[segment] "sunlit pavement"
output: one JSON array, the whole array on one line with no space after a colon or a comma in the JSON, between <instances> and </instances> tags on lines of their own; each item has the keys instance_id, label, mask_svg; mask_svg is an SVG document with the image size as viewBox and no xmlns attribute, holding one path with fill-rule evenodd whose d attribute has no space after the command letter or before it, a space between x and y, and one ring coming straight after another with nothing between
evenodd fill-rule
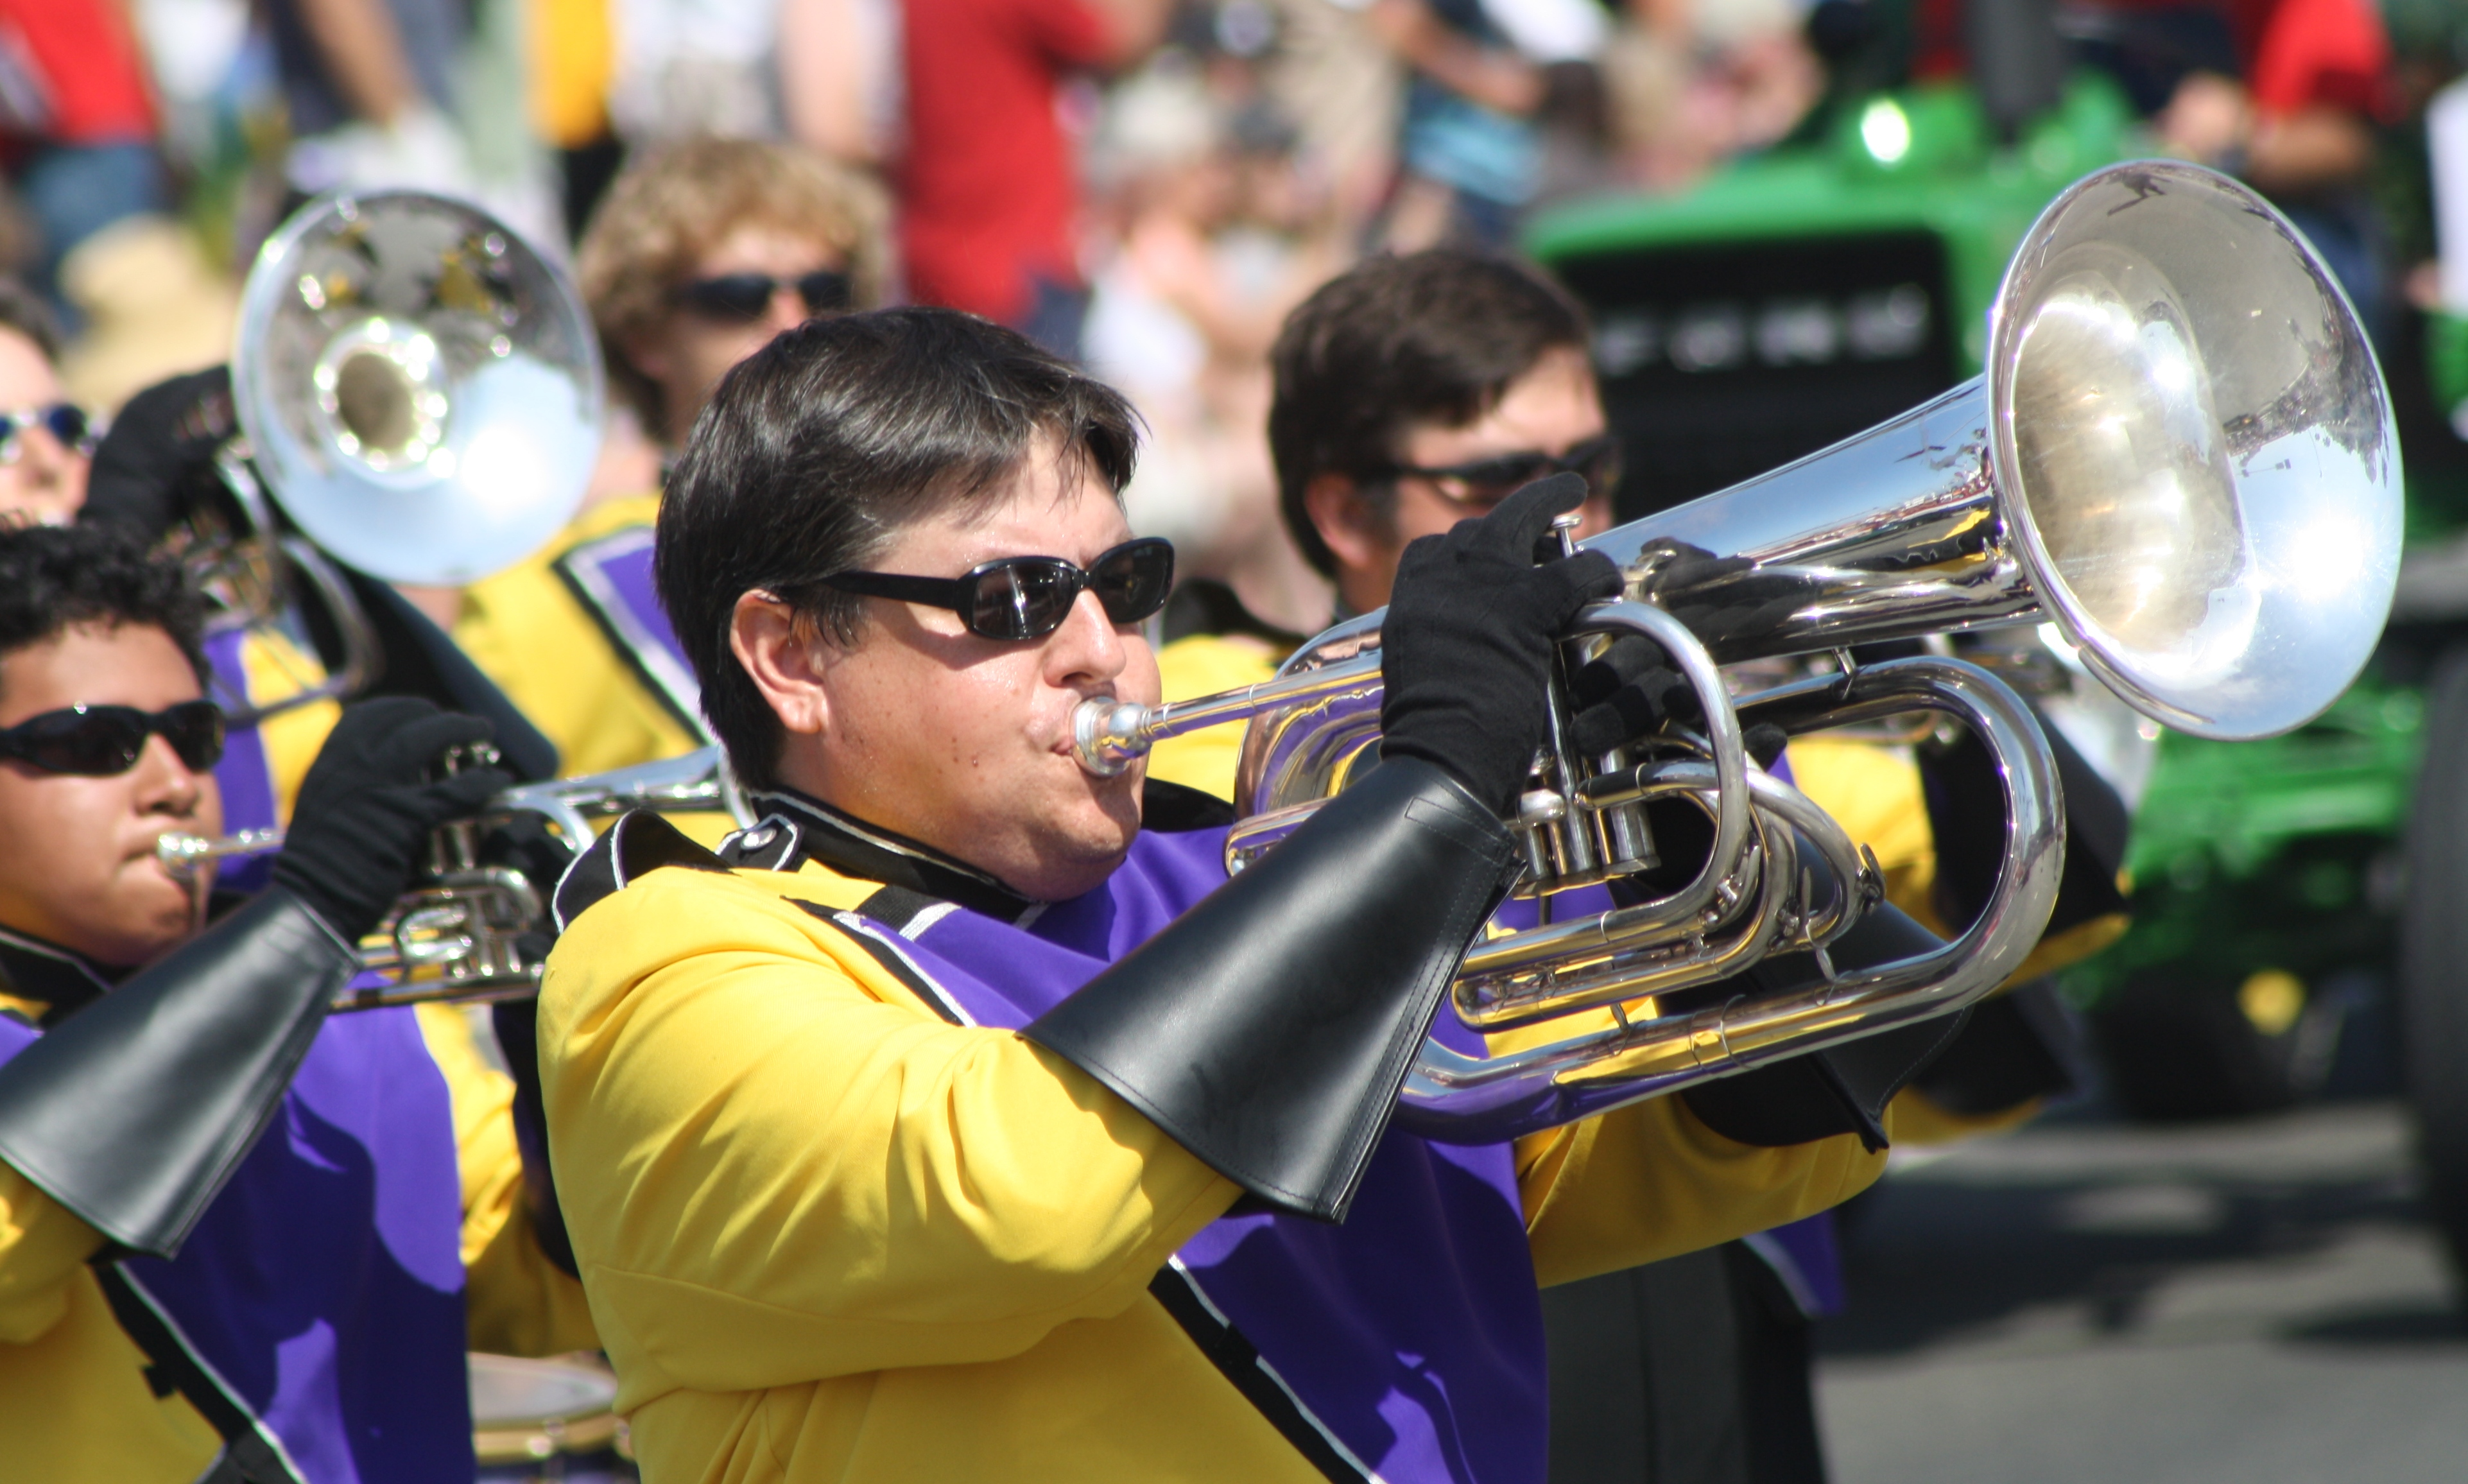
<instances>
[{"instance_id":1,"label":"sunlit pavement","mask_svg":"<svg viewBox=\"0 0 2468 1484\"><path fill-rule=\"evenodd\" d=\"M2418 1215L2405 1118L2389 1103L2349 1103L2239 1123L2151 1130L2082 1115L1898 1169L1852 1216L1851 1310L1820 1331L1819 1402L1836 1484L2001 1484L2005 1481L2468 1481L2468 1336L2451 1315L2451 1284L2436 1239Z\"/></svg>"}]
</instances>

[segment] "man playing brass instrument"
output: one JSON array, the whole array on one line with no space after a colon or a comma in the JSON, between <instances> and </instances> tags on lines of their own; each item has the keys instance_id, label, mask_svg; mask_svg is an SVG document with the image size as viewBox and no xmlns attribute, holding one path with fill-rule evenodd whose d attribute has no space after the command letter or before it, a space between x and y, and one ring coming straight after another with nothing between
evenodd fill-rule
<instances>
[{"instance_id":1,"label":"man playing brass instrument","mask_svg":"<svg viewBox=\"0 0 2468 1484\"><path fill-rule=\"evenodd\" d=\"M0 532L0 1451L11 1478L272 1484L468 1478L474 1465L464 1357L468 1345L542 1355L594 1344L580 1289L538 1250L526 1208L505 1080L481 1066L454 1016L391 1010L326 1019L327 1006L358 969L353 947L401 893L435 824L470 811L505 779L487 768L423 783L441 749L482 740L486 724L399 696L347 711L308 774L270 888L198 930L196 899L156 857L162 833L218 834L222 718L204 696L203 603L171 559L147 557L131 533L90 526Z\"/></svg>"},{"instance_id":2,"label":"man playing brass instrument","mask_svg":"<svg viewBox=\"0 0 2468 1484\"><path fill-rule=\"evenodd\" d=\"M1551 640L1585 603L1617 587L1600 556L1532 563L1551 515L1579 498L1573 480L1547 481L1405 553L1385 632L1383 764L1230 883L1222 865L1225 811L1187 789L1084 772L1070 750L1072 709L1093 696L1154 701L1157 672L1139 625L1164 602L1171 552L1130 537L1117 498L1133 463L1133 418L1120 399L1003 330L951 312L906 308L811 323L774 340L722 381L661 509L659 587L700 681L703 708L764 818L713 857L646 815L622 820L566 879L538 1023L549 1130L567 1222L649 1479L1541 1479L1545 1426L1538 1288L1699 1247L1831 1206L1871 1181L1883 1160L1849 1133L1776 1149L1726 1140L1671 1097L1492 1146L1444 1146L1388 1123L1398 1087L1465 948L1520 869L1500 814L1521 784L1542 729ZM1444 1013L1433 1034L1462 1050L1481 1045Z\"/></svg>"}]
</instances>

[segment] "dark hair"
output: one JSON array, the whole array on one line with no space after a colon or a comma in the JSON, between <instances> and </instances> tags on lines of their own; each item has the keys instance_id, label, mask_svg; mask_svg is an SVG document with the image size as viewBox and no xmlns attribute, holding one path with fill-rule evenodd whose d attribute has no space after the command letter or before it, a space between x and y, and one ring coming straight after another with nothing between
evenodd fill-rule
<instances>
[{"instance_id":1,"label":"dark hair","mask_svg":"<svg viewBox=\"0 0 2468 1484\"><path fill-rule=\"evenodd\" d=\"M149 554L141 536L120 523L98 526L0 526L0 656L52 639L70 627L84 624L147 626L160 628L174 642L204 685L210 676L202 640L207 606L175 559Z\"/></svg>"},{"instance_id":2,"label":"dark hair","mask_svg":"<svg viewBox=\"0 0 2468 1484\"><path fill-rule=\"evenodd\" d=\"M0 329L14 331L34 343L46 362L57 363L61 348L61 339L57 319L48 304L31 288L14 277L0 275Z\"/></svg>"},{"instance_id":3,"label":"dark hair","mask_svg":"<svg viewBox=\"0 0 2468 1484\"><path fill-rule=\"evenodd\" d=\"M857 642L863 600L818 584L821 576L869 565L905 525L946 510L994 507L1041 434L1059 439L1069 475L1086 458L1118 495L1131 477L1138 435L1138 417L1118 393L1050 355L1019 333L948 308L904 308L819 319L784 333L726 374L694 427L660 505L653 572L660 599L701 686L701 707L744 785L771 785L782 733L775 716L729 650L728 631L735 602L749 589L774 592L838 644Z\"/></svg>"},{"instance_id":4,"label":"dark hair","mask_svg":"<svg viewBox=\"0 0 2468 1484\"><path fill-rule=\"evenodd\" d=\"M1337 562L1313 524L1304 503L1304 489L1317 475L1338 472L1354 479L1375 497L1406 428L1426 422L1459 426L1475 421L1550 351L1588 345L1585 313L1567 295L1533 271L1505 259L1451 249L1370 259L1323 285L1288 316L1270 354L1274 384L1268 432L1286 522L1299 548L1318 572L1335 577Z\"/></svg>"}]
</instances>

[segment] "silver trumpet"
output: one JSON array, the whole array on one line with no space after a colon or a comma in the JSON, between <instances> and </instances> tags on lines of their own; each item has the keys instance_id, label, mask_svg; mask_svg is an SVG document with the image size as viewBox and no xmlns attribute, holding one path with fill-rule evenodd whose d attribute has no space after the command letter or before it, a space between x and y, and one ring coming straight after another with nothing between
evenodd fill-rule
<instances>
[{"instance_id":1,"label":"silver trumpet","mask_svg":"<svg viewBox=\"0 0 2468 1484\"><path fill-rule=\"evenodd\" d=\"M1627 592L1582 618L1568 659L1620 632L1648 634L1671 654L1703 704L1702 731L1668 729L1626 753L1571 756L1562 699L1511 824L1526 850L1521 894L1544 899L1545 925L1476 943L1452 987L1457 1015L1486 1032L1594 1012L1559 1039L1482 1060L1428 1041L1405 1087L1400 1119L1440 1136L1476 1140L1506 1127L1565 1121L1967 1007L2008 978L2045 931L2064 859L2064 810L2050 752L2030 709L1988 671L1947 657L1854 666L1851 646L1971 628L2053 621L2097 677L2142 715L2200 737L2246 740L2294 729L2325 709L2362 669L2390 610L2400 538L2400 457L2382 376L2351 308L2302 238L2263 200L2227 177L2189 165L2150 161L2095 171L2057 197L2025 237L2000 288L1986 374L1878 427L1768 474L1588 540L1624 568ZM2004 787L2009 843L1985 910L1958 938L1920 956L1839 971L1825 949L1881 898L1873 865L1814 804L1745 758L1741 731L1766 721L1795 735L1918 711L1958 720L1990 748ZM1118 772L1161 740L1246 719L1227 867L1236 871L1310 815L1377 751L1381 613L1326 630L1262 685L1150 708L1096 697L1075 715L1078 757L1095 774ZM1714 822L1710 857L1676 893L1554 923L1547 899L1654 864L1643 802L1685 799ZM1780 952L1814 950L1824 981L1804 992L1708 1004L1687 995ZM1722 666L1830 651L1840 672L1733 698Z\"/></svg>"},{"instance_id":2,"label":"silver trumpet","mask_svg":"<svg viewBox=\"0 0 2468 1484\"><path fill-rule=\"evenodd\" d=\"M333 1002L338 1013L435 1001L478 1004L537 993L543 964L525 940L548 928L555 880L537 881L513 867L480 863L479 841L489 830L525 815L536 816L571 859L589 847L598 825L639 808L671 812L726 811L742 825L750 822L713 747L677 758L575 779L519 787L500 792L481 814L443 826L432 835L420 880L358 947L363 971ZM216 861L280 850L283 830L251 830L215 839L170 832L158 839L156 856L170 874L191 885L202 905ZM446 771L486 759L448 758Z\"/></svg>"}]
</instances>

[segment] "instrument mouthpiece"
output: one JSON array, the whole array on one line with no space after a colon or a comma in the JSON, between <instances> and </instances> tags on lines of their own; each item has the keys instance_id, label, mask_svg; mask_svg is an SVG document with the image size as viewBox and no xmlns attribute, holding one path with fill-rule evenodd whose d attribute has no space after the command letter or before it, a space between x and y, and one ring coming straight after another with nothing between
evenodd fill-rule
<instances>
[{"instance_id":1,"label":"instrument mouthpiece","mask_svg":"<svg viewBox=\"0 0 2468 1484\"><path fill-rule=\"evenodd\" d=\"M1121 701L1111 696L1092 696L1076 706L1073 716L1074 754L1082 767L1096 777L1113 777L1122 773L1133 760L1147 754L1155 740L1149 733L1150 709L1135 702Z\"/></svg>"}]
</instances>

